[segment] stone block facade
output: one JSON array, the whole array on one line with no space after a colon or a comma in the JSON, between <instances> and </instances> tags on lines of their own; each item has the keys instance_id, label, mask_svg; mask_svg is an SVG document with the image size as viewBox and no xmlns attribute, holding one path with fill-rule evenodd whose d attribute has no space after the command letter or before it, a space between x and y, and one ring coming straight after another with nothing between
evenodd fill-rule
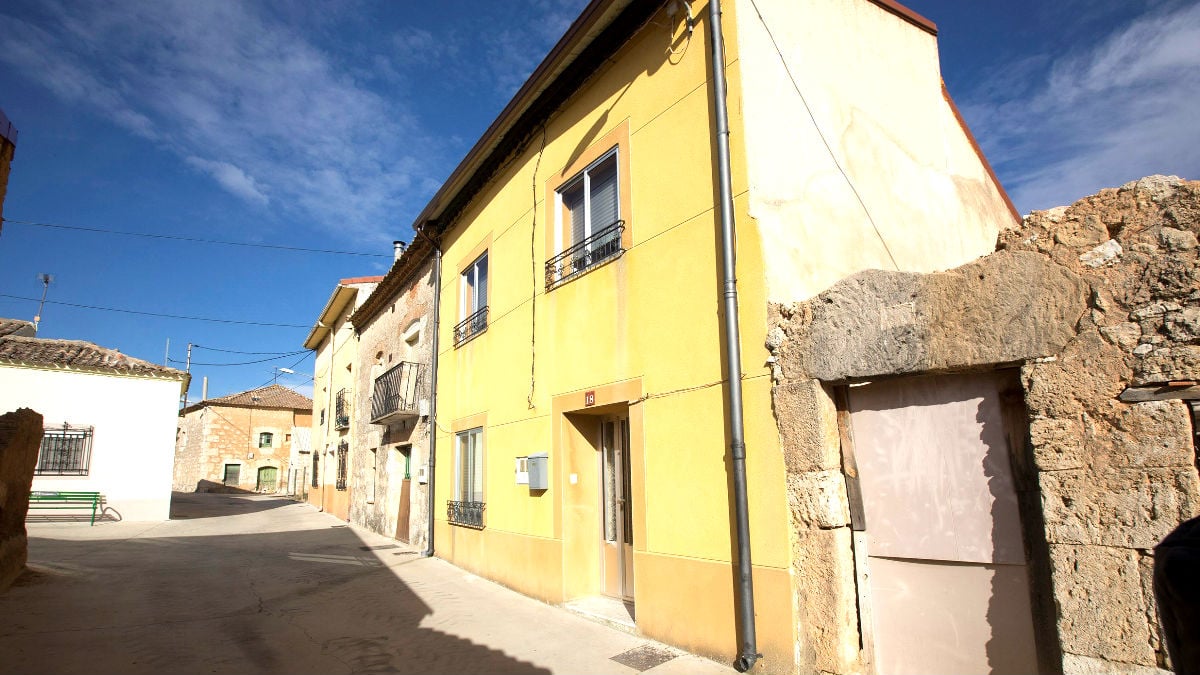
<instances>
[{"instance_id":1,"label":"stone block facade","mask_svg":"<svg viewBox=\"0 0 1200 675\"><path fill-rule=\"evenodd\" d=\"M0 593L8 588L21 572L27 560L28 544L25 521L28 510L30 492L43 432L43 420L40 414L25 408L16 411L0 415Z\"/></svg>"},{"instance_id":2,"label":"stone block facade","mask_svg":"<svg viewBox=\"0 0 1200 675\"><path fill-rule=\"evenodd\" d=\"M1200 379L1200 182L1157 176L1103 191L1067 207L1030 214L1021 226L1001 232L995 253L949 271L930 274L872 271L855 274L809 301L771 307L773 322L767 345L775 358L773 401L788 470L795 545L795 593L806 644L821 645L831 640L839 647L812 647L804 661L813 671L852 672L864 668L857 599L840 588L854 581L853 550L843 505L848 499L835 401L840 386L894 376L1018 368L1033 481L1041 511L1031 570L1042 577L1050 597L1034 598L1035 616L1062 672L1153 672L1170 667L1160 638L1150 579L1154 546L1179 523L1200 513L1200 491L1192 412Z\"/></svg>"}]
</instances>

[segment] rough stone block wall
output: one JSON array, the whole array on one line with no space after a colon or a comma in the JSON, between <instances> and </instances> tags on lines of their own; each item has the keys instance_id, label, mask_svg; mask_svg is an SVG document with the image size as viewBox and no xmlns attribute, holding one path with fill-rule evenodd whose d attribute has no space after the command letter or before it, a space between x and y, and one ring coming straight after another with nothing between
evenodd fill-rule
<instances>
[{"instance_id":1,"label":"rough stone block wall","mask_svg":"<svg viewBox=\"0 0 1200 675\"><path fill-rule=\"evenodd\" d=\"M359 337L358 361L355 367L355 406L360 413L353 419L351 469L353 473L350 518L352 522L389 537L397 537L398 511L403 470L397 447L411 443L410 506L408 540L411 545L421 547L427 544L428 485L418 482L418 470L428 465L430 429L428 418L410 419L384 426L370 423L371 403L375 376L404 360L422 364L424 369L418 398L431 399L432 323L433 281L431 264L425 264L386 308L362 328ZM418 321L422 324L419 341L414 352L405 342L404 334ZM376 480L374 503L367 503L369 483ZM377 449L378 472L372 473L371 449Z\"/></svg>"},{"instance_id":2,"label":"rough stone block wall","mask_svg":"<svg viewBox=\"0 0 1200 675\"><path fill-rule=\"evenodd\" d=\"M810 301L770 308L774 322L767 345L776 358L774 404L787 462L796 541L824 549L796 551L796 594L809 651L806 662L815 670L846 673L858 667L849 648L858 642L857 624L845 620L842 585L853 578L849 543L819 534L839 529L842 482L828 385L889 376L1019 366L1049 553L1055 629L1064 672L1152 672L1167 666L1150 585L1153 546L1181 522L1200 512L1200 484L1191 418L1182 397L1194 396L1200 375L1200 182L1157 176L1103 191L1067 207L1031 214L1021 226L1001 233L997 252L950 271L926 275L870 271L851 276ZM841 646L841 653L819 646L832 638ZM835 571L813 570L814 563ZM1142 401L1128 388L1140 389Z\"/></svg>"},{"instance_id":3,"label":"rough stone block wall","mask_svg":"<svg viewBox=\"0 0 1200 675\"><path fill-rule=\"evenodd\" d=\"M225 463L241 463L238 489L255 491L258 468L269 466L278 468L278 481L285 484L289 463L290 445L285 439L296 422L296 413L288 409L255 408L212 405L190 412L181 419L176 449L173 489L184 491L216 491L223 482ZM258 433L265 431L273 433L273 445L269 448L258 448Z\"/></svg>"},{"instance_id":4,"label":"rough stone block wall","mask_svg":"<svg viewBox=\"0 0 1200 675\"><path fill-rule=\"evenodd\" d=\"M40 414L25 408L0 416L0 593L8 588L21 572L27 560L27 535L25 525L31 487L43 431L43 420Z\"/></svg>"}]
</instances>

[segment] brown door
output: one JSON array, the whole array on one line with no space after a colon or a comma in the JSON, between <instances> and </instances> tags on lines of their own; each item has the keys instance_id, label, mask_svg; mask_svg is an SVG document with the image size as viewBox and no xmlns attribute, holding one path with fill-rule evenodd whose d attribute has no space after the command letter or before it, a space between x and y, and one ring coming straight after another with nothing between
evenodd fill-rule
<instances>
[{"instance_id":1,"label":"brown door","mask_svg":"<svg viewBox=\"0 0 1200 675\"><path fill-rule=\"evenodd\" d=\"M869 574L869 600L872 618L877 673L1033 673L1038 671L1025 549L1000 393L1006 381L1001 374L908 377L849 388L848 402L865 518L865 552Z\"/></svg>"},{"instance_id":2,"label":"brown door","mask_svg":"<svg viewBox=\"0 0 1200 675\"><path fill-rule=\"evenodd\" d=\"M402 469L402 479L398 507L397 526L395 538L405 543L409 543L411 500L411 479L410 475L411 463L411 445L398 447Z\"/></svg>"},{"instance_id":3,"label":"brown door","mask_svg":"<svg viewBox=\"0 0 1200 675\"><path fill-rule=\"evenodd\" d=\"M634 584L633 561L631 482L629 448L629 425L627 417L606 418L601 424L601 461L603 537L602 546L602 573L604 594L630 601L634 599Z\"/></svg>"}]
</instances>

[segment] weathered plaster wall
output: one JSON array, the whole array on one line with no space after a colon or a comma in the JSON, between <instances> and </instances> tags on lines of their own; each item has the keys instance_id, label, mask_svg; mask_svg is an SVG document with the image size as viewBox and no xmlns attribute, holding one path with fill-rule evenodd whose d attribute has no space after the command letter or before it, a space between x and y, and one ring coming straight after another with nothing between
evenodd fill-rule
<instances>
[{"instance_id":1,"label":"weathered plaster wall","mask_svg":"<svg viewBox=\"0 0 1200 675\"><path fill-rule=\"evenodd\" d=\"M21 572L27 560L28 544L25 524L33 475L36 466L43 429L42 415L27 408L21 409L0 415L0 593L8 588Z\"/></svg>"},{"instance_id":2,"label":"weathered plaster wall","mask_svg":"<svg viewBox=\"0 0 1200 675\"><path fill-rule=\"evenodd\" d=\"M1117 398L1130 386L1160 384L1160 396L1187 390L1164 386L1171 381L1200 381L1200 269L1197 264L1197 237L1200 233L1200 182L1153 176L1082 200L1071 206L1031 214L1020 228L1001 233L998 252L947 272L924 275L871 271L854 274L808 302L774 306L768 346L776 357L774 403L787 464L794 530L796 601L808 639L804 663L828 672L847 672L860 667L845 491L830 384L896 375L1020 365L1044 521L1057 634L1065 673L1162 668L1166 665L1150 585L1153 546L1180 522L1200 513L1200 482L1188 408L1181 400L1125 402Z\"/></svg>"},{"instance_id":3,"label":"weathered plaster wall","mask_svg":"<svg viewBox=\"0 0 1200 675\"><path fill-rule=\"evenodd\" d=\"M742 83L737 104L744 116L744 129L733 136L745 144L748 211L758 229L768 298L777 303L809 298L849 274L871 268L926 272L949 268L993 251L998 232L1019 222L942 91L936 37L876 3L863 0L758 0L735 14Z\"/></svg>"},{"instance_id":4,"label":"weathered plaster wall","mask_svg":"<svg viewBox=\"0 0 1200 675\"><path fill-rule=\"evenodd\" d=\"M397 528L402 483L405 469L399 447L411 443L409 497L409 528L405 535L412 546L423 547L427 544L428 516L428 484L417 480L420 469L428 466L430 429L429 418L409 419L387 425L371 424L370 417L374 379L403 360L423 364L419 398L430 399L430 372L433 336L432 315L433 288L432 267L430 263L422 267L384 310L363 327L360 335L354 388L356 409L362 413L354 419L352 445L360 450L354 454L351 469L353 475L350 520L387 536L401 538ZM369 503L368 499L371 481L375 481L375 499ZM373 448L377 465L371 465ZM406 339L415 339L416 345L410 345Z\"/></svg>"}]
</instances>

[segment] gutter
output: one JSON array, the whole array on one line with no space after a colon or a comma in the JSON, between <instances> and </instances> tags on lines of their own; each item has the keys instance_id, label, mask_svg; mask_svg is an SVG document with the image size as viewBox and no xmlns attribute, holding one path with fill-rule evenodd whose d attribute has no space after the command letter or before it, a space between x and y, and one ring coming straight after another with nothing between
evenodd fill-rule
<instances>
[{"instance_id":1,"label":"gutter","mask_svg":"<svg viewBox=\"0 0 1200 675\"><path fill-rule=\"evenodd\" d=\"M427 492L428 496L427 513L427 545L422 554L425 558L434 556L435 500L435 476L436 454L438 362L440 335L441 258L442 252L439 244L435 242L422 230L418 230L418 234L425 237L432 244L434 251L433 265L434 275L433 318L433 336L431 361L430 434L428 453L428 483Z\"/></svg>"},{"instance_id":2,"label":"gutter","mask_svg":"<svg viewBox=\"0 0 1200 675\"><path fill-rule=\"evenodd\" d=\"M716 126L717 164L719 183L724 316L725 358L728 365L729 392L727 412L730 422L730 443L738 557L737 568L738 623L740 630L740 647L734 666L740 673L750 670L762 655L757 652L746 478L739 323L735 267L735 237L729 149L729 129L720 0L709 0L709 15L713 92L713 107Z\"/></svg>"}]
</instances>

